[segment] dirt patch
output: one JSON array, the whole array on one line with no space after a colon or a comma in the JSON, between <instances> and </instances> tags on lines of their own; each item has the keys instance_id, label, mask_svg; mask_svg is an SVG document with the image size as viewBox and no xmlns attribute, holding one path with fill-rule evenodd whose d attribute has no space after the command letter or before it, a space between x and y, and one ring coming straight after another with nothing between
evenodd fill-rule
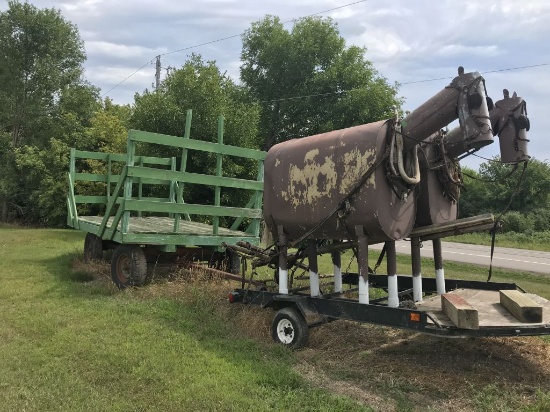
<instances>
[{"instance_id":1,"label":"dirt patch","mask_svg":"<svg viewBox=\"0 0 550 412\"><path fill-rule=\"evenodd\" d=\"M363 390L399 402L406 403L409 410L424 410L428 409L458 411L477 409L475 394L489 387L514 395L510 401L522 406L539 401L537 389L544 391L550 390L550 346L541 338L501 338L445 339L383 327L339 321L321 327L311 332L309 348L296 354L302 363L314 365L334 380L353 383ZM350 394L355 399L362 399ZM387 410L383 407L376 410Z\"/></svg>"}]
</instances>

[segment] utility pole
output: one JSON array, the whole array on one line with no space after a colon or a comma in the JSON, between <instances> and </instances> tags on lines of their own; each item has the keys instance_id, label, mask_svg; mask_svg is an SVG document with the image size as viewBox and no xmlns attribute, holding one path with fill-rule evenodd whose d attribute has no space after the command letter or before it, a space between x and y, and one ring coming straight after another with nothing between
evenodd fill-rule
<instances>
[{"instance_id":1,"label":"utility pole","mask_svg":"<svg viewBox=\"0 0 550 412\"><path fill-rule=\"evenodd\" d=\"M161 56L159 55L157 56L156 57L156 62L155 81L155 87L156 91L158 89L160 85L161 67L161 59L160 61Z\"/></svg>"}]
</instances>

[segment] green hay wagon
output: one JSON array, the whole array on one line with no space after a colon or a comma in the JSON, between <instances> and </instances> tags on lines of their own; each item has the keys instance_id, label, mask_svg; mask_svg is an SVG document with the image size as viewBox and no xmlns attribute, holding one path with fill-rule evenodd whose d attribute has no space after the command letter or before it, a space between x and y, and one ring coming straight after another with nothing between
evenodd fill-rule
<instances>
[{"instance_id":1,"label":"green hay wagon","mask_svg":"<svg viewBox=\"0 0 550 412\"><path fill-rule=\"evenodd\" d=\"M219 118L217 142L196 141L190 137L192 112L188 110L184 138L134 130L129 131L126 154L112 154L75 150L71 150L67 205L69 226L86 232L84 251L85 261L100 258L105 250L113 249L111 269L112 279L119 288L146 283L148 278L147 263L168 257L178 257L187 261L207 261L212 266L232 272L238 271L239 262L235 255L225 249L224 245L234 245L238 242L246 242L252 245L259 245L265 152L223 144L224 124L223 116ZM257 167L256 179L252 180L223 176L223 159L228 156ZM215 160L215 173L210 175L188 172L188 158L198 152L209 153ZM210 187L214 199L194 204L184 202L184 185ZM237 189L242 201L241 207L222 205L222 190ZM149 150L159 146L162 151L179 154L171 157L154 157L139 155L141 147Z\"/></svg>"}]
</instances>

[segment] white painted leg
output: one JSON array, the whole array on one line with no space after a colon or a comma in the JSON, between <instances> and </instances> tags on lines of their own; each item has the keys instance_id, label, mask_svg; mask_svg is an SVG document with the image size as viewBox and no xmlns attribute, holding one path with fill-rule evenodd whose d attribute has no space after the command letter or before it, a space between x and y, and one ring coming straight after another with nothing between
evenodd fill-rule
<instances>
[{"instance_id":1,"label":"white painted leg","mask_svg":"<svg viewBox=\"0 0 550 412\"><path fill-rule=\"evenodd\" d=\"M359 303L364 304L369 304L369 285L368 278L363 276L359 276Z\"/></svg>"},{"instance_id":2,"label":"white painted leg","mask_svg":"<svg viewBox=\"0 0 550 412\"><path fill-rule=\"evenodd\" d=\"M311 297L315 297L320 295L319 274L315 272L310 270L309 272L310 278L310 287Z\"/></svg>"},{"instance_id":3,"label":"white painted leg","mask_svg":"<svg viewBox=\"0 0 550 412\"><path fill-rule=\"evenodd\" d=\"M288 270L285 270L281 268L279 268L279 293L282 294L288 294Z\"/></svg>"},{"instance_id":4,"label":"white painted leg","mask_svg":"<svg viewBox=\"0 0 550 412\"><path fill-rule=\"evenodd\" d=\"M443 268L439 269L436 269L436 277L437 293L441 295L446 293L445 283L444 270Z\"/></svg>"},{"instance_id":5,"label":"white painted leg","mask_svg":"<svg viewBox=\"0 0 550 412\"><path fill-rule=\"evenodd\" d=\"M419 273L417 276L413 276L413 298L414 302L419 302L423 300L422 295L422 277Z\"/></svg>"},{"instance_id":6,"label":"white painted leg","mask_svg":"<svg viewBox=\"0 0 550 412\"><path fill-rule=\"evenodd\" d=\"M394 308L399 307L398 286L398 279L396 274L393 274L388 276L388 306Z\"/></svg>"},{"instance_id":7,"label":"white painted leg","mask_svg":"<svg viewBox=\"0 0 550 412\"><path fill-rule=\"evenodd\" d=\"M341 267L334 265L334 292L338 293L342 292L343 288L342 281L342 276Z\"/></svg>"}]
</instances>

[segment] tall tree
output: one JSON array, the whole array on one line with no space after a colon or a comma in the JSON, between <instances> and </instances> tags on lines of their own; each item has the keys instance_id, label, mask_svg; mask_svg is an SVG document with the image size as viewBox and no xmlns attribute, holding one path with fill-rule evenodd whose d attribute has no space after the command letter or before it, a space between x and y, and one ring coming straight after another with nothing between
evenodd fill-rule
<instances>
[{"instance_id":1,"label":"tall tree","mask_svg":"<svg viewBox=\"0 0 550 412\"><path fill-rule=\"evenodd\" d=\"M16 149L24 145L45 149L50 143L50 136L44 132L44 125L55 123L61 100L70 95L75 86L81 83L82 65L85 59L83 44L75 26L65 20L56 9L39 9L28 3L8 0L8 9L0 14L0 125L4 138L9 135L8 146L1 154L0 167L3 182L0 186L0 218L5 221L8 214L8 205L17 203L14 198L13 185L18 186L13 171L16 166L15 159Z\"/></svg>"},{"instance_id":2,"label":"tall tree","mask_svg":"<svg viewBox=\"0 0 550 412\"><path fill-rule=\"evenodd\" d=\"M365 58L366 49L354 46L346 47L344 39L340 35L336 24L327 18L309 17L297 21L291 31L286 30L278 17L266 16L263 20L253 23L243 36L242 62L240 73L242 82L261 104L260 143L265 151L276 143L292 138L301 137L379 120L391 116L393 106L400 106L401 102L396 95L398 86L389 84Z\"/></svg>"},{"instance_id":3,"label":"tall tree","mask_svg":"<svg viewBox=\"0 0 550 412\"><path fill-rule=\"evenodd\" d=\"M258 106L250 103L250 99L239 86L235 85L231 79L221 72L213 61L204 62L200 56L192 55L188 61L179 69L170 72L168 76L154 92L147 92L136 96L134 109L130 122L131 128L178 136L182 136L185 129L186 110L193 109L191 136L194 139L216 142L217 138L217 123L219 115L223 115L225 119L224 143L242 147L255 147L256 143L258 116ZM187 170L197 173L215 173L216 156L193 151L187 162ZM243 159L236 161L230 157L225 157L223 165L224 174L239 177L255 178L254 167ZM185 201L200 203L213 196L213 189L204 186L186 185ZM181 152L168 152L162 147L147 147L147 154L165 157L172 156L181 156ZM222 200L229 204L236 204L242 200L234 192L222 191Z\"/></svg>"},{"instance_id":4,"label":"tall tree","mask_svg":"<svg viewBox=\"0 0 550 412\"><path fill-rule=\"evenodd\" d=\"M482 163L479 168L479 172L475 172L468 168L464 168L465 176L465 190L461 193L460 206L460 217L466 217L489 212L498 214L506 208L510 202L509 210L519 212L524 214L535 213L548 208L550 200L549 196L550 190L550 164L546 161L540 161L534 158L530 160L527 167L523 173L523 165L519 165L515 170L513 166L500 163L498 156L490 161Z\"/></svg>"}]
</instances>

